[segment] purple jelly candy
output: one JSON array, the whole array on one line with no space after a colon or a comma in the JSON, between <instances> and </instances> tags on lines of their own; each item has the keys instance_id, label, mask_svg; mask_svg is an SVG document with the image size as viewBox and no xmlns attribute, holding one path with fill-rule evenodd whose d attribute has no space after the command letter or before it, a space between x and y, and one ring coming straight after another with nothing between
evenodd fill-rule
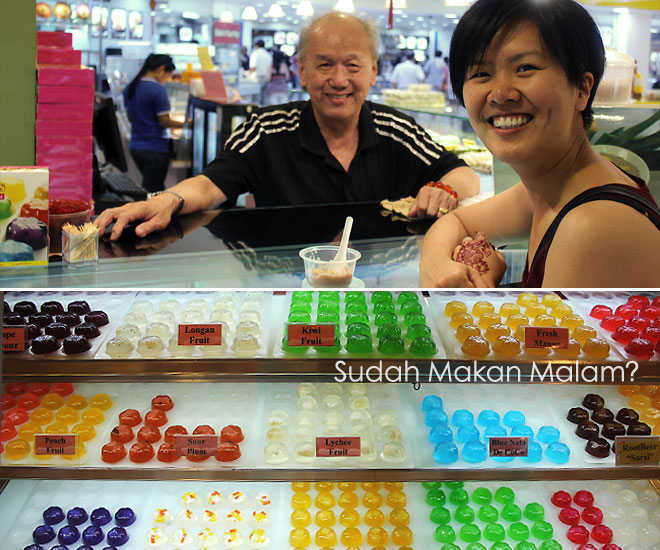
<instances>
[{"instance_id":1,"label":"purple jelly candy","mask_svg":"<svg viewBox=\"0 0 660 550\"><path fill-rule=\"evenodd\" d=\"M48 243L48 226L37 218L29 217L27 218L17 218L8 224L6 231L5 238L6 241L11 240L23 243L28 245L34 250L39 250L45 248Z\"/></svg>"},{"instance_id":2,"label":"purple jelly candy","mask_svg":"<svg viewBox=\"0 0 660 550\"><path fill-rule=\"evenodd\" d=\"M35 528L33 532L33 538L34 542L38 544L42 544L50 542L55 539L56 535L55 531L51 526L47 525L42 525Z\"/></svg>"},{"instance_id":3,"label":"purple jelly candy","mask_svg":"<svg viewBox=\"0 0 660 550\"><path fill-rule=\"evenodd\" d=\"M44 550L42 546L38 544L31 544L27 546L22 550Z\"/></svg>"},{"instance_id":4,"label":"purple jelly candy","mask_svg":"<svg viewBox=\"0 0 660 550\"><path fill-rule=\"evenodd\" d=\"M84 530L82 535L84 543L92 546L98 544L104 540L104 534L101 528L91 525L93 526L89 526Z\"/></svg>"},{"instance_id":5,"label":"purple jelly candy","mask_svg":"<svg viewBox=\"0 0 660 550\"><path fill-rule=\"evenodd\" d=\"M91 512L90 516L90 520L93 525L101 527L109 523L112 519L110 512L106 508L100 507Z\"/></svg>"},{"instance_id":6,"label":"purple jelly candy","mask_svg":"<svg viewBox=\"0 0 660 550\"><path fill-rule=\"evenodd\" d=\"M79 507L75 507L68 511L67 516L67 520L69 524L76 526L84 524L88 519L88 515L84 508Z\"/></svg>"},{"instance_id":7,"label":"purple jelly candy","mask_svg":"<svg viewBox=\"0 0 660 550\"><path fill-rule=\"evenodd\" d=\"M126 530L122 527L115 527L108 532L107 537L108 542L115 546L120 546L124 544L129 540L129 536Z\"/></svg>"},{"instance_id":8,"label":"purple jelly candy","mask_svg":"<svg viewBox=\"0 0 660 550\"><path fill-rule=\"evenodd\" d=\"M131 508L126 507L118 509L115 515L115 522L120 526L124 527L132 525L136 520L136 516Z\"/></svg>"},{"instance_id":9,"label":"purple jelly candy","mask_svg":"<svg viewBox=\"0 0 660 550\"><path fill-rule=\"evenodd\" d=\"M80 538L80 532L75 526L71 525L66 525L59 530L58 535L58 541L63 545L70 545L76 543Z\"/></svg>"},{"instance_id":10,"label":"purple jelly candy","mask_svg":"<svg viewBox=\"0 0 660 550\"><path fill-rule=\"evenodd\" d=\"M65 515L61 507L57 506L52 506L43 511L43 517L45 524L50 525L55 525L61 522L65 519Z\"/></svg>"}]
</instances>

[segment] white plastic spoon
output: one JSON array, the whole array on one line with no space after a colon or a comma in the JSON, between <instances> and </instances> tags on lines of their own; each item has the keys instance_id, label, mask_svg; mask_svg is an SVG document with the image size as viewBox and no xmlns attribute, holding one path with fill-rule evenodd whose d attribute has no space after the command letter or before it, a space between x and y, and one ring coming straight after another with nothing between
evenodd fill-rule
<instances>
[{"instance_id":1,"label":"white plastic spoon","mask_svg":"<svg viewBox=\"0 0 660 550\"><path fill-rule=\"evenodd\" d=\"M342 237L339 249L333 261L334 262L345 262L347 258L347 253L348 243L353 223L353 219L350 215L346 219Z\"/></svg>"}]
</instances>

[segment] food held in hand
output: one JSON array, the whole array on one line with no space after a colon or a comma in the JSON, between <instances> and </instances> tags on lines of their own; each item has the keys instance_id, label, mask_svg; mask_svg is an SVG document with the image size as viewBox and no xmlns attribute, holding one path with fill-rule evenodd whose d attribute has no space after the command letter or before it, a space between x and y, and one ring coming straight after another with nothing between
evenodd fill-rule
<instances>
[{"instance_id":1,"label":"food held in hand","mask_svg":"<svg viewBox=\"0 0 660 550\"><path fill-rule=\"evenodd\" d=\"M46 247L48 243L48 227L45 223L34 217L17 218L10 222L5 233L5 241L14 241L26 244L34 250L40 250Z\"/></svg>"},{"instance_id":2,"label":"food held in hand","mask_svg":"<svg viewBox=\"0 0 660 550\"><path fill-rule=\"evenodd\" d=\"M101 453L101 457L104 462L109 463L114 463L118 462L123 459L127 455L126 450L123 444L116 441L111 441L111 442L103 446Z\"/></svg>"},{"instance_id":3,"label":"food held in hand","mask_svg":"<svg viewBox=\"0 0 660 550\"><path fill-rule=\"evenodd\" d=\"M30 349L33 353L38 354L44 354L51 353L58 350L61 347L56 337L49 334L45 334L37 337L32 341Z\"/></svg>"},{"instance_id":4,"label":"food held in hand","mask_svg":"<svg viewBox=\"0 0 660 550\"><path fill-rule=\"evenodd\" d=\"M155 452L151 444L138 442L132 445L129 451L129 457L132 462L138 463L142 463L146 462L150 460L155 456Z\"/></svg>"}]
</instances>

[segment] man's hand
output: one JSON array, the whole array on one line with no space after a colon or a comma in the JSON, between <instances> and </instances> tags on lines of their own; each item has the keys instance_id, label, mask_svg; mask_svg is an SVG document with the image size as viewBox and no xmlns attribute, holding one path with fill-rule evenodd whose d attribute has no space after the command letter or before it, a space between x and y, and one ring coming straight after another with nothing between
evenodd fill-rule
<instances>
[{"instance_id":1,"label":"man's hand","mask_svg":"<svg viewBox=\"0 0 660 550\"><path fill-rule=\"evenodd\" d=\"M434 187L428 187L424 186L419 191L408 213L408 217L417 219L426 218L433 218L440 217L455 209L458 205L458 201L445 191Z\"/></svg>"},{"instance_id":2,"label":"man's hand","mask_svg":"<svg viewBox=\"0 0 660 550\"><path fill-rule=\"evenodd\" d=\"M456 247L453 254L454 261L465 265L477 271L488 287L496 287L501 280L506 269L506 263L502 255L491 246L484 232L478 232L474 239L470 237L466 237L459 246Z\"/></svg>"}]
</instances>

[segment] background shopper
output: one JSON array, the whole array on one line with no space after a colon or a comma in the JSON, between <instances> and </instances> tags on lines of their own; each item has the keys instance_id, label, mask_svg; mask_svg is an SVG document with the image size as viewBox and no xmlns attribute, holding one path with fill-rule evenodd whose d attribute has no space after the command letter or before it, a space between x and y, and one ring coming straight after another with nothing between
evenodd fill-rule
<instances>
[{"instance_id":1,"label":"background shopper","mask_svg":"<svg viewBox=\"0 0 660 550\"><path fill-rule=\"evenodd\" d=\"M289 78L289 71L287 66L285 54L278 50L273 51L272 63L269 67L267 74L267 83L265 97L265 105L276 105L288 102L289 98L288 82Z\"/></svg>"}]
</instances>

